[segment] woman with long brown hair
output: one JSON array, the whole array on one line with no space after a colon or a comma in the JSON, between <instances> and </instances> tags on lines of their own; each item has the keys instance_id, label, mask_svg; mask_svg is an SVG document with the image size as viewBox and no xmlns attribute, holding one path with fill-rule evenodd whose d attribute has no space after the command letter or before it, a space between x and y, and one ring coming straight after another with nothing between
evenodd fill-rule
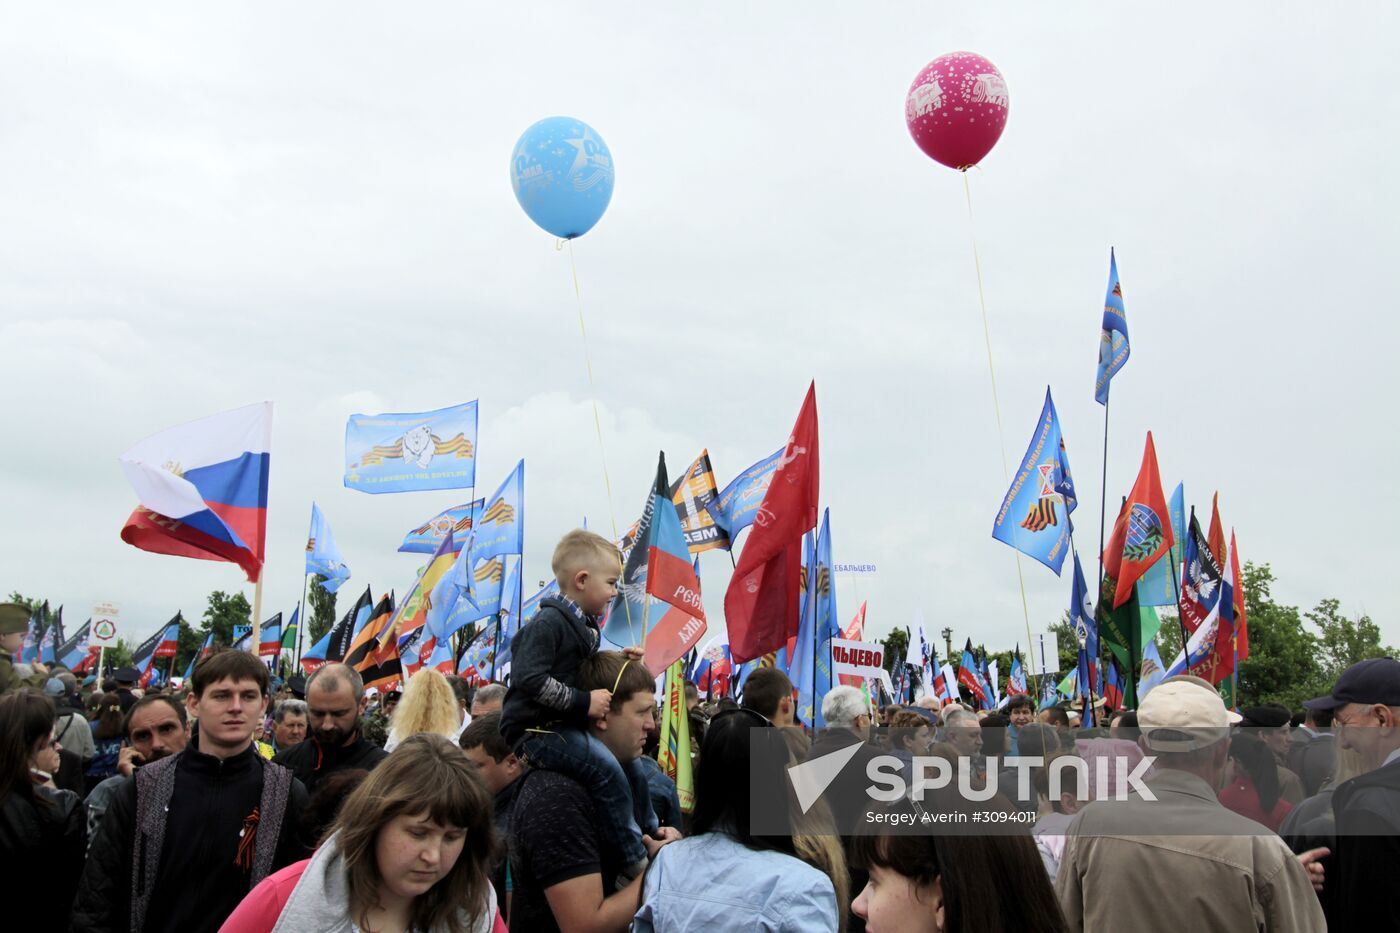
<instances>
[{"instance_id":1,"label":"woman with long brown hair","mask_svg":"<svg viewBox=\"0 0 1400 933\"><path fill-rule=\"evenodd\" d=\"M329 833L313 857L269 876L248 895L221 928L221 933L299 933L303 931L355 931L359 933L504 933L488 874L496 842L491 799L462 750L442 736L422 733L408 738L349 795Z\"/></svg>"},{"instance_id":2,"label":"woman with long brown hair","mask_svg":"<svg viewBox=\"0 0 1400 933\"><path fill-rule=\"evenodd\" d=\"M55 789L52 774L58 767L60 745L54 737L55 708L46 697L25 691L0 697L0 874L11 896L22 900L43 891L53 896L44 900L46 917L56 929L67 929L69 912L83 864L87 838L82 806L75 792Z\"/></svg>"}]
</instances>

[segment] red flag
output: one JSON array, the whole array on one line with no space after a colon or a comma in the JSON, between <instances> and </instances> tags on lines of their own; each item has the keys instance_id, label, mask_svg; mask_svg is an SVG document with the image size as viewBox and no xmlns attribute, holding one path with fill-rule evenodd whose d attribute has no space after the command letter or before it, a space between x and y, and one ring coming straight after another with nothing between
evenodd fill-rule
<instances>
[{"instance_id":1,"label":"red flag","mask_svg":"<svg viewBox=\"0 0 1400 933\"><path fill-rule=\"evenodd\" d=\"M867 608L867 602L863 601L851 623L843 631L841 637L847 640L859 641L863 639L863 631ZM865 679L859 676L841 673L838 677L840 684L854 686Z\"/></svg>"},{"instance_id":2,"label":"red flag","mask_svg":"<svg viewBox=\"0 0 1400 933\"><path fill-rule=\"evenodd\" d=\"M1223 528L1218 507L1218 491L1212 497L1212 514L1207 535L1207 542L1212 554L1220 565L1224 567L1226 555Z\"/></svg>"},{"instance_id":3,"label":"red flag","mask_svg":"<svg viewBox=\"0 0 1400 933\"><path fill-rule=\"evenodd\" d=\"M799 580L803 548L802 535L816 525L819 488L818 423L814 382L807 394L793 430L760 507L725 596L725 613L734 663L747 662L782 647L799 626Z\"/></svg>"},{"instance_id":4,"label":"red flag","mask_svg":"<svg viewBox=\"0 0 1400 933\"><path fill-rule=\"evenodd\" d=\"M1105 575L1116 580L1113 608L1117 608L1130 599L1137 580L1160 558L1166 554L1175 543L1168 509L1161 483L1152 435L1149 430L1140 470L1132 490L1120 513L1102 557Z\"/></svg>"},{"instance_id":5,"label":"red flag","mask_svg":"<svg viewBox=\"0 0 1400 933\"><path fill-rule=\"evenodd\" d=\"M1235 648L1238 660L1243 661L1249 656L1247 618L1241 566L1233 528L1230 537L1230 561L1232 572L1234 590L1235 636Z\"/></svg>"}]
</instances>

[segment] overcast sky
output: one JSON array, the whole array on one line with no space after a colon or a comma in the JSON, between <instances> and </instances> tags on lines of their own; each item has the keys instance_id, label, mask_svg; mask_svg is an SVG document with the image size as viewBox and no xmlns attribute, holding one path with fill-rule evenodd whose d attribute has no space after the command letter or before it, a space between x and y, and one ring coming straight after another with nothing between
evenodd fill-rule
<instances>
[{"instance_id":1,"label":"overcast sky","mask_svg":"<svg viewBox=\"0 0 1400 933\"><path fill-rule=\"evenodd\" d=\"M585 517L596 530L638 515L661 448L676 472L707 446L721 483L784 443L809 381L816 379L821 430L822 502L831 509L836 561L876 564L878 575L840 581L841 616L869 600L869 635L915 619L999 649L1026 638L1014 553L989 535L1005 489L962 178L921 154L904 128L903 98L916 72L941 53L965 48L987 55L1004 73L1012 102L1005 136L970 179L1008 458L1014 469L1052 385L1080 492L1077 543L1095 576L1104 410L1091 398L1110 245L1116 246L1133 350L1113 385L1107 491L1111 511L1132 482L1151 428L1167 490L1184 480L1188 502L1207 509L1214 489L1245 558L1274 566L1277 598L1308 607L1331 595L1400 644L1395 475L1397 181L1395 5L1177 4L1162 12L1099 4L770 3L378 4L334 3L0 5L0 342L9 452L0 464L0 587L63 603L71 625L101 599L120 603L125 635L138 640L178 610L197 620L212 589L252 591L235 566L149 555L117 537L135 501L115 458L138 439L177 423L267 398L276 402L264 616L297 604L311 500L320 502L353 571L341 607L365 585L404 592L422 558L395 552L403 533L467 491L368 496L341 486L342 433L349 413L423 410L480 399L479 495L525 457L526 581L544 579L554 540ZM615 198L599 225L575 244L612 491L606 495L566 253L525 217L512 196L507 161L522 130L554 113L585 119L607 140L617 167ZM1022 559L1032 629L1040 630L1066 607L1071 580ZM716 551L701 558L708 615L719 626L730 558Z\"/></svg>"}]
</instances>

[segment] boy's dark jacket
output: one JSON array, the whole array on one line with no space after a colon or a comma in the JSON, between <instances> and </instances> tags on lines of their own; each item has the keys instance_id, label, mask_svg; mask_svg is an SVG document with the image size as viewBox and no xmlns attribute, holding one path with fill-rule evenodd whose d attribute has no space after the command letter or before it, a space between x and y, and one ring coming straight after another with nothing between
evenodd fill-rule
<instances>
[{"instance_id":1,"label":"boy's dark jacket","mask_svg":"<svg viewBox=\"0 0 1400 933\"><path fill-rule=\"evenodd\" d=\"M503 705L500 729L503 738L513 749L525 735L527 729L555 723L584 730L588 723L589 693L573 687L582 661L596 652L600 636L596 621L587 619L569 603L554 597L545 597L534 617L511 640L511 683Z\"/></svg>"}]
</instances>

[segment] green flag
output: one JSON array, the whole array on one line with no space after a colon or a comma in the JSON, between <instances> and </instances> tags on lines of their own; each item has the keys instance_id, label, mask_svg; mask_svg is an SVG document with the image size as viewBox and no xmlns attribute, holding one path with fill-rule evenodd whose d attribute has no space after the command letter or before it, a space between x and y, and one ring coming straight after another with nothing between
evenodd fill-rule
<instances>
[{"instance_id":1,"label":"green flag","mask_svg":"<svg viewBox=\"0 0 1400 933\"><path fill-rule=\"evenodd\" d=\"M1120 670L1131 672L1124 680L1124 703L1126 708L1137 708L1136 681L1140 670L1144 639L1144 629L1148 623L1139 605L1135 587L1130 592L1129 599L1115 609L1112 605L1118 581L1112 576L1105 574L1095 615L1100 638L1118 662ZM1154 611L1152 621L1157 621Z\"/></svg>"}]
</instances>

